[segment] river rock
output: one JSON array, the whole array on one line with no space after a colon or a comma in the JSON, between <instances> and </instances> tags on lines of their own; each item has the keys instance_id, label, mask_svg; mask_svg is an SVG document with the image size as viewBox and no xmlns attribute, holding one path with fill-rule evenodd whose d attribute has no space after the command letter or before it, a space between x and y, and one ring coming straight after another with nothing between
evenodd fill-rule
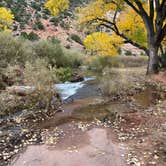
<instances>
[{"instance_id":1,"label":"river rock","mask_svg":"<svg viewBox=\"0 0 166 166\"><path fill-rule=\"evenodd\" d=\"M70 81L71 82L79 82L84 81L84 76L81 75L77 73L74 73L72 76L72 77Z\"/></svg>"},{"instance_id":2,"label":"river rock","mask_svg":"<svg viewBox=\"0 0 166 166\"><path fill-rule=\"evenodd\" d=\"M33 92L35 88L34 87L26 86L10 86L12 87L7 87L7 91L11 94L16 94L22 96L28 95L29 94Z\"/></svg>"}]
</instances>

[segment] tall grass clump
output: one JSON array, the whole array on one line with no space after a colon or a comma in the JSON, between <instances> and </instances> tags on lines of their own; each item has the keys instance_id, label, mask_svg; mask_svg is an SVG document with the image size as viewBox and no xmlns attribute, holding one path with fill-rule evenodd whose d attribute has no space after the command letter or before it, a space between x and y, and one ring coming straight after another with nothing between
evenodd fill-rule
<instances>
[{"instance_id":1,"label":"tall grass clump","mask_svg":"<svg viewBox=\"0 0 166 166\"><path fill-rule=\"evenodd\" d=\"M125 91L129 89L132 88L132 84L133 85L131 81L128 76L123 73L118 72L114 72L114 74L112 71L111 76L109 73L105 74L101 80L101 84L100 88L102 92L103 96L108 97L113 95L117 95L127 92Z\"/></svg>"},{"instance_id":2,"label":"tall grass clump","mask_svg":"<svg viewBox=\"0 0 166 166\"><path fill-rule=\"evenodd\" d=\"M117 68L136 67L146 66L147 64L147 57L143 56L137 56L139 57L133 56L91 56L91 57L89 56L85 62L85 63L88 67L90 69L98 72L102 72L104 68Z\"/></svg>"},{"instance_id":3,"label":"tall grass clump","mask_svg":"<svg viewBox=\"0 0 166 166\"><path fill-rule=\"evenodd\" d=\"M54 102L57 98L56 99L56 94L57 94L53 86L55 82L57 82L56 72L56 68L51 66L49 67L47 62L43 59L37 59L34 63L30 63L28 62L25 64L24 75L25 78L24 83L27 87L28 86L32 87L33 91L33 92L28 95L29 104L30 104L29 106L33 108L39 108L49 110L54 108L55 104Z\"/></svg>"},{"instance_id":4,"label":"tall grass clump","mask_svg":"<svg viewBox=\"0 0 166 166\"><path fill-rule=\"evenodd\" d=\"M120 67L121 63L120 62L120 57L116 56L96 56L88 58L88 60L86 62L89 68L90 69L95 71L100 72L105 68Z\"/></svg>"}]
</instances>

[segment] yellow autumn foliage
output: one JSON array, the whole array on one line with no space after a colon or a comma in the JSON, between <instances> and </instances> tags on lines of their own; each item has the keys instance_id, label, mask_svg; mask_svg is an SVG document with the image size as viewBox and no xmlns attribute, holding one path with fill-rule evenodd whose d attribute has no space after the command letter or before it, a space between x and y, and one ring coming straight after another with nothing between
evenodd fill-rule
<instances>
[{"instance_id":1,"label":"yellow autumn foliage","mask_svg":"<svg viewBox=\"0 0 166 166\"><path fill-rule=\"evenodd\" d=\"M123 43L122 39L114 33L111 36L106 33L99 32L95 32L92 34L87 36L85 40L84 39L84 44L86 48L90 50L92 54L95 54L103 56L112 55L117 55L119 46Z\"/></svg>"},{"instance_id":2,"label":"yellow autumn foliage","mask_svg":"<svg viewBox=\"0 0 166 166\"><path fill-rule=\"evenodd\" d=\"M147 33L147 27L145 27L145 23L141 17L136 11L139 10L138 4L134 1L128 1L133 5L128 5L128 3L123 0L94 0L90 2L85 6L77 9L78 12L77 17L77 24L80 29L92 33L85 38L84 45L88 49L93 53L104 55L116 55L118 48L123 42L121 38L125 39L125 42L134 43L134 45L145 50L148 46ZM66 10L69 6L69 0L49 0L45 5L51 12L52 14L57 15L61 11ZM147 13L147 15L150 15L149 1L145 0L139 0L142 6ZM101 26L104 26L111 30L111 33L105 33L97 32ZM154 17L153 21L155 22L156 14L154 9ZM165 46L165 39L163 42Z\"/></svg>"},{"instance_id":3,"label":"yellow autumn foliage","mask_svg":"<svg viewBox=\"0 0 166 166\"><path fill-rule=\"evenodd\" d=\"M125 36L134 41L139 43L140 45L145 46L147 45L147 38L146 29L144 24L140 16L132 9L125 5L123 0L121 0L113 1L117 3L112 3L112 1L100 0L95 0L88 4L86 7L78 9L78 20L77 22L79 26L82 30L85 26L85 31L89 30L94 31L95 31L96 27L103 24L107 24L107 22L100 21L102 20L106 20L112 22L113 22L115 12L117 12L117 15L116 24L119 30L119 32L125 34ZM118 44L116 38L118 38L118 42L120 37L111 35L112 41L112 46L113 42L116 46ZM109 54L114 54L116 53L116 49L111 47ZM103 42L103 40L98 40L98 48L102 49L99 45L103 45L101 44L99 42ZM145 1L143 1L144 5L144 8L147 8L147 5ZM91 49L86 45L84 46L88 49ZM92 26L93 27L95 28L93 30Z\"/></svg>"},{"instance_id":4,"label":"yellow autumn foliage","mask_svg":"<svg viewBox=\"0 0 166 166\"><path fill-rule=\"evenodd\" d=\"M50 0L45 3L45 7L52 13L50 14L57 15L58 15L60 11L63 11L69 8L69 0Z\"/></svg>"},{"instance_id":5,"label":"yellow autumn foliage","mask_svg":"<svg viewBox=\"0 0 166 166\"><path fill-rule=\"evenodd\" d=\"M120 14L117 21L117 26L120 32L126 35L128 38L133 40L144 46L148 45L147 44L147 35L145 25L142 20L140 16L133 10L130 8L126 8L128 9L123 10Z\"/></svg>"},{"instance_id":6,"label":"yellow autumn foliage","mask_svg":"<svg viewBox=\"0 0 166 166\"><path fill-rule=\"evenodd\" d=\"M85 8L78 8L78 22L81 26L86 24L90 21L97 20L97 18L107 18L107 12L112 9L113 11L116 7L116 6L109 3L105 3L104 0L100 0L96 1L93 1L88 4Z\"/></svg>"},{"instance_id":7,"label":"yellow autumn foliage","mask_svg":"<svg viewBox=\"0 0 166 166\"><path fill-rule=\"evenodd\" d=\"M10 28L13 22L14 16L15 15L11 14L10 10L9 12L5 7L0 7L0 31L9 31Z\"/></svg>"}]
</instances>

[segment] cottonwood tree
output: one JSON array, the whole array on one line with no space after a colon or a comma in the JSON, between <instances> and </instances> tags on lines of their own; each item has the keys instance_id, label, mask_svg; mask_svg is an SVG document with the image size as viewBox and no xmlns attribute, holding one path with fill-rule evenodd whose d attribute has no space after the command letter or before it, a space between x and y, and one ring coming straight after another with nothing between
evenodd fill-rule
<instances>
[{"instance_id":1,"label":"cottonwood tree","mask_svg":"<svg viewBox=\"0 0 166 166\"><path fill-rule=\"evenodd\" d=\"M53 15L58 15L60 11L63 11L69 8L69 0L50 0L45 3L45 7L48 8Z\"/></svg>"},{"instance_id":2,"label":"cottonwood tree","mask_svg":"<svg viewBox=\"0 0 166 166\"><path fill-rule=\"evenodd\" d=\"M123 44L123 40L118 36L114 33L110 36L109 34L101 32L94 32L94 33L89 35L85 38L84 43L85 47L90 50L91 54L94 55L106 56L111 55L111 56L119 54L118 53L119 47Z\"/></svg>"},{"instance_id":3,"label":"cottonwood tree","mask_svg":"<svg viewBox=\"0 0 166 166\"><path fill-rule=\"evenodd\" d=\"M163 47L166 34L166 0L96 0L91 2L84 7L79 9L78 20L79 18L79 23L82 27L97 26L103 26L109 29L117 35L121 37L124 43L129 43L136 47L137 47L145 52L149 58L147 70L147 74L156 73L158 72L159 62L159 54L161 53L164 55ZM69 2L68 0L63 1ZM60 10L60 8L57 9Z\"/></svg>"},{"instance_id":4,"label":"cottonwood tree","mask_svg":"<svg viewBox=\"0 0 166 166\"><path fill-rule=\"evenodd\" d=\"M13 14L10 14L12 13L5 8L4 7L0 7L0 31L8 31L10 29L13 22L14 16Z\"/></svg>"}]
</instances>

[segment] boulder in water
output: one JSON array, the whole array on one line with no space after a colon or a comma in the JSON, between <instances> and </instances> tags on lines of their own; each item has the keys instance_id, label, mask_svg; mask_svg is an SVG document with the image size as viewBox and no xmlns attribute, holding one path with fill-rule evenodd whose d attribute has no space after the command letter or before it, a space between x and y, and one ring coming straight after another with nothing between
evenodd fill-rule
<instances>
[{"instance_id":1,"label":"boulder in water","mask_svg":"<svg viewBox=\"0 0 166 166\"><path fill-rule=\"evenodd\" d=\"M74 73L72 76L71 80L69 81L72 82L79 82L84 81L84 76L77 73Z\"/></svg>"}]
</instances>

